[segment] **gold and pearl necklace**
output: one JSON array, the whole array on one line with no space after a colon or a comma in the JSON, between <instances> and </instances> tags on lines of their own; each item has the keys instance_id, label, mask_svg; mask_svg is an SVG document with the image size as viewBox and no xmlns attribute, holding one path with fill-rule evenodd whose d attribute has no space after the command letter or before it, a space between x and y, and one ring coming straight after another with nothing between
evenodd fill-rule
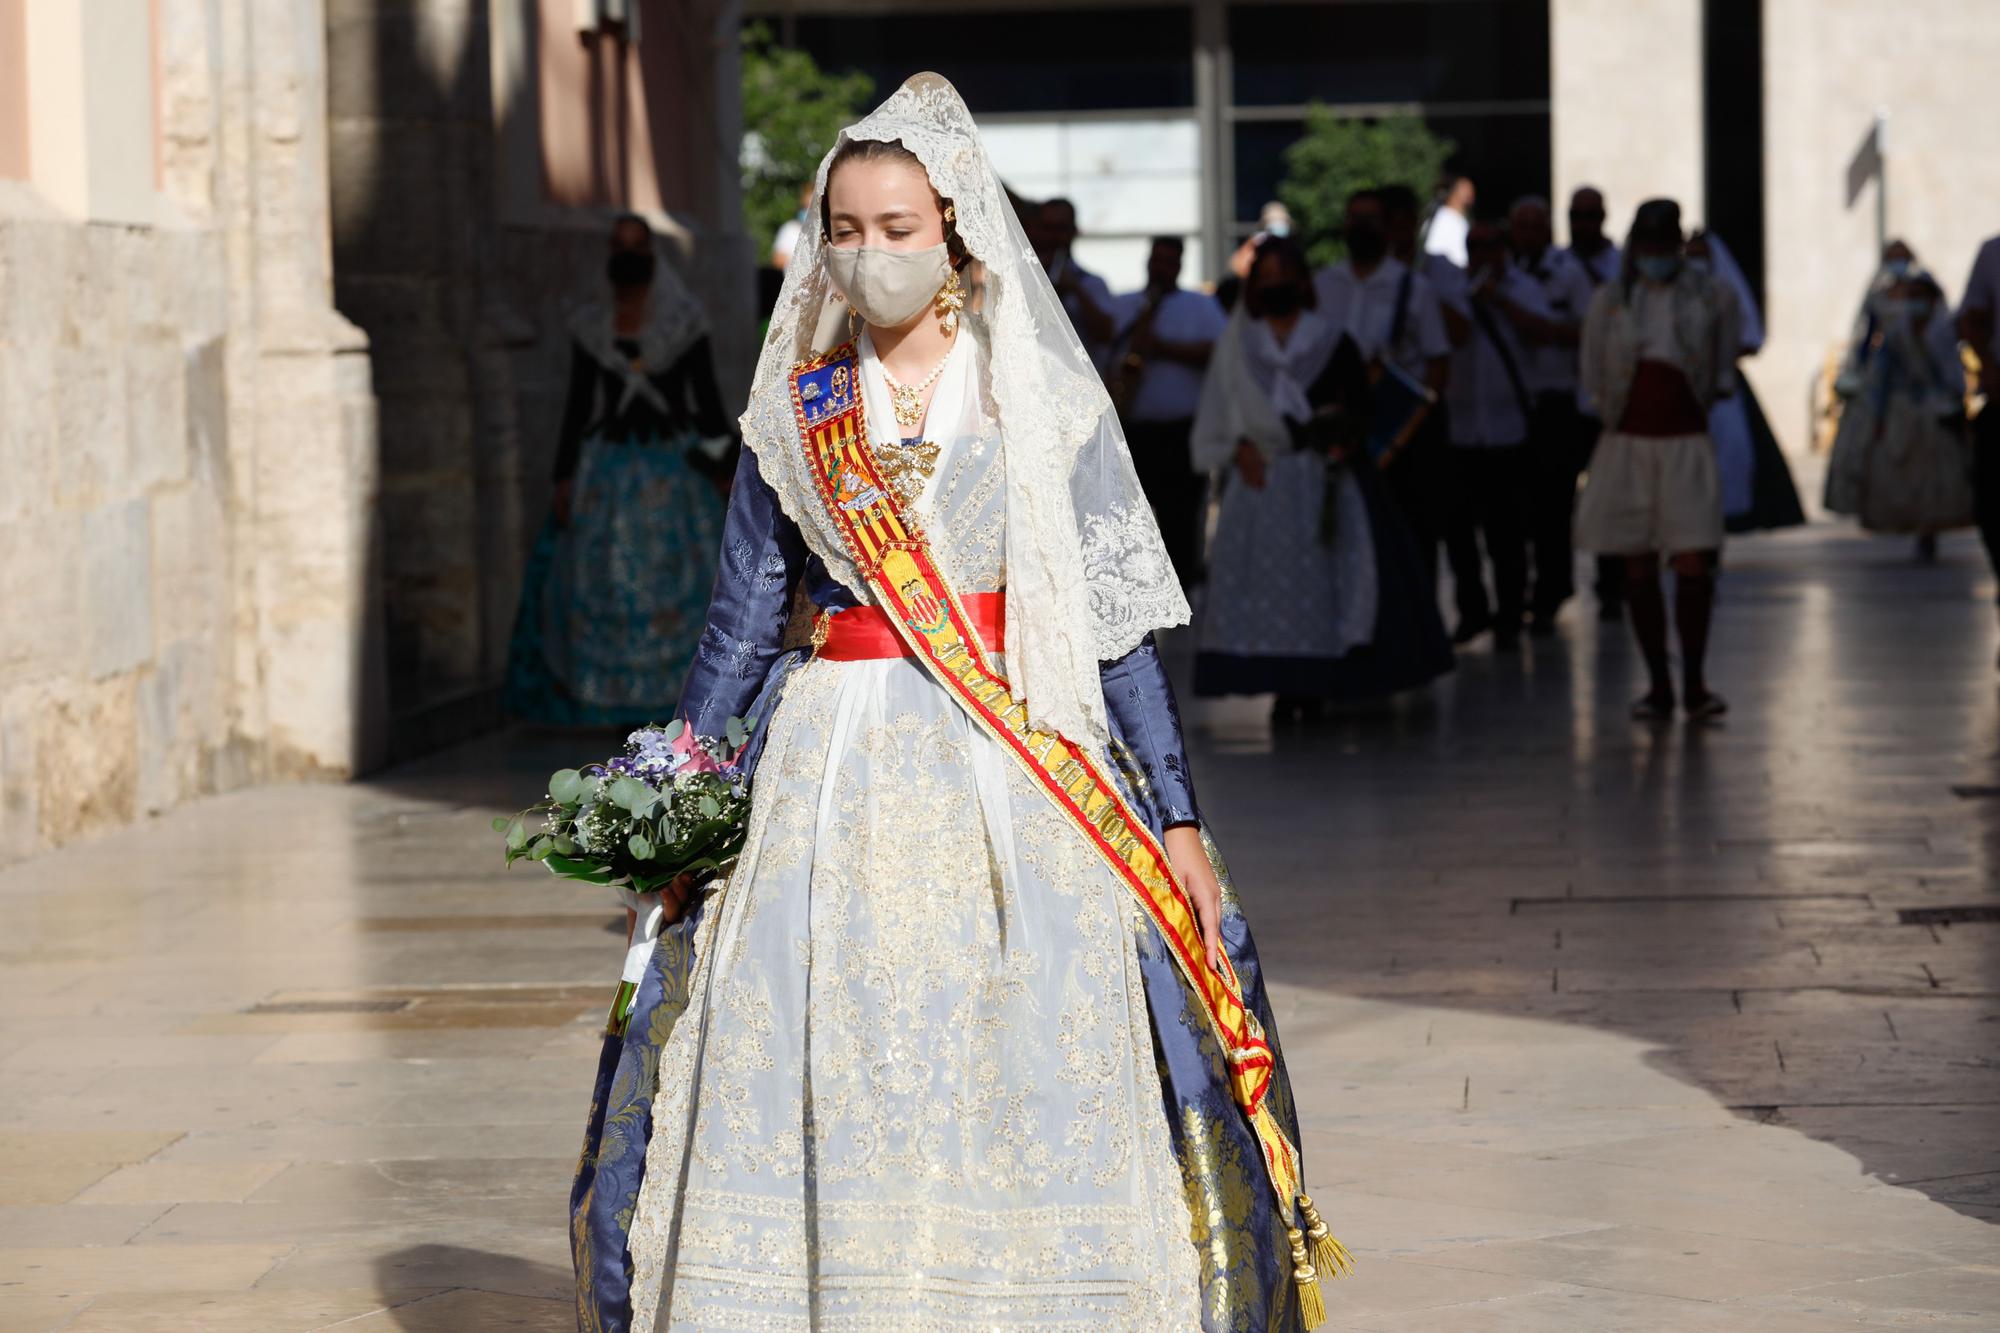
<instances>
[{"instance_id":1,"label":"gold and pearl necklace","mask_svg":"<svg viewBox=\"0 0 2000 1333\"><path fill-rule=\"evenodd\" d=\"M907 386L900 383L889 370L885 361L878 354L877 363L890 394L893 414L899 426L907 430L914 430L923 424L925 411L924 392L939 379L948 364L956 341L941 360L924 379L915 385Z\"/></svg>"}]
</instances>

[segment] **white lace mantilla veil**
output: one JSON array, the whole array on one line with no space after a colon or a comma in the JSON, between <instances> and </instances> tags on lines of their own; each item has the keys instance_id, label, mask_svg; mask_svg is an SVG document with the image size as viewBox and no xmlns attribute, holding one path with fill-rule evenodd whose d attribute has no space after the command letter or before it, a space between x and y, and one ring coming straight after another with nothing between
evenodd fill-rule
<instances>
[{"instance_id":1,"label":"white lace mantilla veil","mask_svg":"<svg viewBox=\"0 0 2000 1333\"><path fill-rule=\"evenodd\" d=\"M1190 613L1108 398L990 164L970 113L953 86L938 74L914 75L870 115L845 130L820 166L808 220L789 265L741 424L743 437L787 513L836 579L860 593L867 587L825 515L799 437L788 388L791 369L845 337L846 309L823 267L824 240L817 225L830 164L841 143L854 140L898 141L921 161L935 190L955 207L956 229L971 257L964 329L982 345L982 396L999 420L1006 485L1007 664L1011 684L1035 723L1082 743L1108 736L1099 664L1130 652L1153 629L1188 623Z\"/></svg>"}]
</instances>

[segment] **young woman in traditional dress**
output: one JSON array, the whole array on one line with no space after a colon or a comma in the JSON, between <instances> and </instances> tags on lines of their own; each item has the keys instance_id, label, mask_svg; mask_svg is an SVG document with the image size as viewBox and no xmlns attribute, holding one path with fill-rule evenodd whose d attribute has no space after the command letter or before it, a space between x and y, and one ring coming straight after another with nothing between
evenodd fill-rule
<instances>
[{"instance_id":1,"label":"young woman in traditional dress","mask_svg":"<svg viewBox=\"0 0 2000 1333\"><path fill-rule=\"evenodd\" d=\"M693 656L715 571L715 552L735 438L717 387L705 317L692 295L656 257L654 233L642 217L625 214L611 225L606 266L611 302L585 304L570 319L570 372L554 467L551 509L526 564L503 701L511 716L558 725L641 725L667 714Z\"/></svg>"},{"instance_id":2,"label":"young woman in traditional dress","mask_svg":"<svg viewBox=\"0 0 2000 1333\"><path fill-rule=\"evenodd\" d=\"M1713 406L1733 391L1739 342L1737 301L1716 279L1686 265L1678 204L1659 198L1640 205L1624 251L1622 278L1599 288L1585 322L1580 355L1582 388L1600 408L1606 428L1592 456L1576 519L1576 546L1596 554L1622 557L1626 562L1629 615L1649 673L1649 689L1630 709L1635 720L1666 721L1680 705L1692 719L1714 719L1727 712L1727 703L1708 686L1704 668L1724 533L1721 474L1708 424ZM1677 695L1668 648L1667 618L1660 566L1665 554L1675 575L1674 621L1681 646L1682 686Z\"/></svg>"},{"instance_id":3,"label":"young woman in traditional dress","mask_svg":"<svg viewBox=\"0 0 2000 1333\"><path fill-rule=\"evenodd\" d=\"M748 844L726 879L664 892L664 929L627 1035L607 1044L573 1207L580 1321L585 1329L1294 1329L1320 1315L1319 1272L1345 1261L1301 1189L1291 1102L1249 933L1199 819L1173 699L1150 633L1189 614L1104 391L1002 193L965 106L945 80L923 74L842 135L824 163L752 390L714 600L682 705L692 727L714 734L732 714L759 718ZM784 639L798 589L816 608L810 645Z\"/></svg>"},{"instance_id":4,"label":"young woman in traditional dress","mask_svg":"<svg viewBox=\"0 0 2000 1333\"><path fill-rule=\"evenodd\" d=\"M1194 688L1200 695L1275 694L1274 721L1312 716L1330 702L1378 697L1420 685L1452 668L1452 653L1438 616L1433 581L1399 510L1389 503L1364 445L1370 393L1363 353L1341 325L1318 314L1311 272L1301 251L1287 238L1269 238L1257 247L1239 306L1215 349L1194 428L1193 453L1198 469L1224 472L1222 498L1210 559L1210 585L1199 630Z\"/></svg>"},{"instance_id":5,"label":"young woman in traditional dress","mask_svg":"<svg viewBox=\"0 0 2000 1333\"><path fill-rule=\"evenodd\" d=\"M1935 278L1920 269L1907 269L1871 298L1872 333L1853 353L1841 382L1844 407L1829 465L1824 498L1828 511L1855 516L1869 531L1916 535L1919 560L1935 559L1937 534L1973 523L1974 505L1971 439L1966 423L1966 379L1953 320Z\"/></svg>"}]
</instances>

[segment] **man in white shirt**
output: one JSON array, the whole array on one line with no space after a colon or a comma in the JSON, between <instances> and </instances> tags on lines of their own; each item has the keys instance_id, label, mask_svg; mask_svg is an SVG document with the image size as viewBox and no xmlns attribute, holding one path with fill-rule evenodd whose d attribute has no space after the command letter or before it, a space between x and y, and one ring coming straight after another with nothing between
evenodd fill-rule
<instances>
[{"instance_id":1,"label":"man in white shirt","mask_svg":"<svg viewBox=\"0 0 2000 1333\"><path fill-rule=\"evenodd\" d=\"M1474 184L1468 176L1450 175L1442 188L1440 205L1431 218L1424 245L1426 252L1443 256L1461 268L1468 267L1467 240L1471 213L1476 197Z\"/></svg>"},{"instance_id":2,"label":"man in white shirt","mask_svg":"<svg viewBox=\"0 0 2000 1333\"><path fill-rule=\"evenodd\" d=\"M1530 436L1533 465L1529 520L1534 570L1529 631L1539 636L1552 633L1558 609L1575 592L1571 532L1578 479L1585 459L1578 404L1578 365L1582 323L1595 289L1580 260L1554 246L1548 201L1531 195L1515 202L1509 214L1509 236L1515 267L1539 287L1551 321L1540 342L1530 347L1524 372L1535 404Z\"/></svg>"},{"instance_id":3,"label":"man in white shirt","mask_svg":"<svg viewBox=\"0 0 2000 1333\"><path fill-rule=\"evenodd\" d=\"M1980 361L1980 382L1987 401L1974 423L1975 518L1989 559L1996 573L2000 575L2000 235L1984 242L1969 274L1958 317L1958 336L1973 348Z\"/></svg>"},{"instance_id":4,"label":"man in white shirt","mask_svg":"<svg viewBox=\"0 0 2000 1333\"><path fill-rule=\"evenodd\" d=\"M1449 377L1450 357L1461 331L1470 327L1449 301L1464 294L1463 271L1442 256L1418 252L1419 206L1415 192L1406 186L1392 185L1367 193L1379 200L1387 253L1378 271L1356 286L1376 293L1375 308L1393 280L1389 320L1382 328L1393 327L1395 303L1400 300L1403 274L1412 272L1404 333L1394 344L1392 359L1399 368L1441 396L1417 434L1383 473L1386 486L1415 537L1429 578L1427 586L1435 588L1439 545L1445 530L1449 500L1445 467L1448 438L1443 391ZM1339 267L1322 272L1315 283L1322 313L1339 300L1343 282ZM1354 252L1354 237L1349 237L1350 257ZM1349 274L1360 271L1350 261ZM1360 228L1367 235L1365 217Z\"/></svg>"},{"instance_id":5,"label":"man in white shirt","mask_svg":"<svg viewBox=\"0 0 2000 1333\"><path fill-rule=\"evenodd\" d=\"M1031 241L1085 349L1101 373L1108 369L1109 351L1115 332L1112 292L1103 279L1079 266L1070 253L1079 232L1074 205L1066 198L1052 198L1035 209L1035 226L1030 229Z\"/></svg>"},{"instance_id":6,"label":"man in white shirt","mask_svg":"<svg viewBox=\"0 0 2000 1333\"><path fill-rule=\"evenodd\" d=\"M1469 279L1465 315L1472 327L1471 336L1454 353L1448 391L1452 509L1446 537L1459 616L1454 641L1465 644L1491 628L1497 649L1518 646L1526 595L1526 549L1532 470L1528 446L1534 404L1528 378L1530 340L1547 340L1555 326L1538 284L1512 265L1498 227L1479 221L1468 232ZM1493 597L1489 603L1480 551L1482 539L1493 573Z\"/></svg>"},{"instance_id":7,"label":"man in white shirt","mask_svg":"<svg viewBox=\"0 0 2000 1333\"><path fill-rule=\"evenodd\" d=\"M1210 355L1228 320L1215 298L1179 287L1185 244L1179 236L1160 236L1152 241L1145 289L1114 299L1112 313L1116 329L1109 353L1109 378L1138 477L1159 522L1165 547L1185 588L1202 578L1202 520L1207 479L1194 470L1189 442Z\"/></svg>"},{"instance_id":8,"label":"man in white shirt","mask_svg":"<svg viewBox=\"0 0 2000 1333\"><path fill-rule=\"evenodd\" d=\"M1565 252L1579 262L1594 288L1621 279L1622 251L1605 234L1606 207L1600 190L1584 185L1573 192L1568 210L1570 244ZM1598 556L1594 588L1601 621L1616 621L1623 618L1625 575L1622 559L1614 556ZM1586 466L1602 428L1586 392L1579 392L1578 409L1582 418L1579 428L1580 456Z\"/></svg>"}]
</instances>

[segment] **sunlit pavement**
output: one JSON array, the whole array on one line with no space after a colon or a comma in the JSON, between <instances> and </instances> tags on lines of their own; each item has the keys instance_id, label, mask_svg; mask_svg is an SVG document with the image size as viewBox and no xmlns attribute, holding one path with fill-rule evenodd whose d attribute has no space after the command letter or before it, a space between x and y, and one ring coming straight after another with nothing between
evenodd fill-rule
<instances>
[{"instance_id":1,"label":"sunlit pavement","mask_svg":"<svg viewBox=\"0 0 2000 1333\"><path fill-rule=\"evenodd\" d=\"M2000 923L1972 919L1999 909L2000 732L1991 583L1969 538L1948 541L1939 567L1914 567L1904 544L1820 529L1732 546L1712 676L1736 707L1722 727L1636 726L1624 716L1640 684L1628 639L1573 605L1560 636L1503 659L1480 647L1429 698L1272 736L1254 705L1192 706L1197 784L1260 935L1300 1105L1314 1195L1362 1268L1328 1293L1332 1328L1361 1330L1774 1330L2000 1326ZM361 786L271 789L219 798L0 875L0 1330L569 1329L565 1203L603 1016L622 949L606 904L526 867L501 871L488 816L527 803L547 770L588 752L574 737L495 737Z\"/></svg>"}]
</instances>

